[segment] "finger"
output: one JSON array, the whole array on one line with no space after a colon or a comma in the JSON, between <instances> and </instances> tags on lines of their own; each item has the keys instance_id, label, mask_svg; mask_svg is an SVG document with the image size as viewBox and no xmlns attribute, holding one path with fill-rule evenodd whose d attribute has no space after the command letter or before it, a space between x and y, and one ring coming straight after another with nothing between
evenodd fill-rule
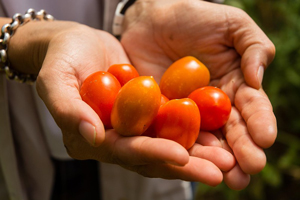
<instances>
[{"instance_id":1,"label":"finger","mask_svg":"<svg viewBox=\"0 0 300 200\"><path fill-rule=\"evenodd\" d=\"M122 137L117 134L114 130L109 130L106 135L106 139L105 144L112 150L113 154L112 156L113 160L108 162L113 162L122 165L143 165L157 163L167 163L175 165L182 166L188 163L189 159L189 155L186 149L179 144L173 141L159 138L152 138L144 136L126 137Z\"/></svg>"},{"instance_id":2,"label":"finger","mask_svg":"<svg viewBox=\"0 0 300 200\"><path fill-rule=\"evenodd\" d=\"M257 89L261 87L262 80L264 71L274 58L275 54L275 47L274 45L265 34L257 25L244 11L234 8L232 9L236 9L237 13L239 17L229 18L229 22L230 26L229 31L230 31L229 35L231 35L235 48L242 57L241 63L241 67L243 72L246 83L250 86Z\"/></svg>"},{"instance_id":3,"label":"finger","mask_svg":"<svg viewBox=\"0 0 300 200\"><path fill-rule=\"evenodd\" d=\"M214 131L214 133L207 132L205 131L201 131L198 137L196 142L200 144L200 145L207 146L221 147L226 150L232 154L233 154L232 150L228 144L224 136L220 130L216 130L218 131Z\"/></svg>"},{"instance_id":4,"label":"finger","mask_svg":"<svg viewBox=\"0 0 300 200\"><path fill-rule=\"evenodd\" d=\"M222 143L222 148L226 150L232 154L233 154L233 152L229 145L228 144L228 143L226 139L220 139L221 145Z\"/></svg>"},{"instance_id":5,"label":"finger","mask_svg":"<svg viewBox=\"0 0 300 200\"><path fill-rule=\"evenodd\" d=\"M192 156L204 159L209 161L215 164L220 170L224 171L228 171L234 167L235 163L235 159L233 155L231 153L224 149L220 147L210 146L203 146L199 144L195 144L189 151L189 154Z\"/></svg>"},{"instance_id":6,"label":"finger","mask_svg":"<svg viewBox=\"0 0 300 200\"><path fill-rule=\"evenodd\" d=\"M225 184L230 188L234 190L241 190L247 187L250 182L250 175L243 172L237 163L234 168L227 172L225 172L223 173L224 179Z\"/></svg>"},{"instance_id":7,"label":"finger","mask_svg":"<svg viewBox=\"0 0 300 200\"><path fill-rule=\"evenodd\" d=\"M191 156L188 163L183 167L167 164L145 165L136 167L129 169L135 171L144 176L152 178L158 178L156 177L167 179L179 179L189 181L201 182L211 186L215 186L221 183L223 179L223 175L219 168L212 163L204 159L202 159Z\"/></svg>"},{"instance_id":8,"label":"finger","mask_svg":"<svg viewBox=\"0 0 300 200\"><path fill-rule=\"evenodd\" d=\"M245 123L240 115L238 110L234 107L233 107L228 121L225 125L224 129L224 134L226 138L229 145L233 151L236 158L242 170L246 173L251 174L255 174L261 171L264 167L266 163L266 157L262 149L258 146L256 144L252 139L248 132L247 127Z\"/></svg>"},{"instance_id":9,"label":"finger","mask_svg":"<svg viewBox=\"0 0 300 200\"><path fill-rule=\"evenodd\" d=\"M222 145L219 139L213 134L209 132L203 131L201 131L198 137L196 142L204 146L211 146L222 147Z\"/></svg>"},{"instance_id":10,"label":"finger","mask_svg":"<svg viewBox=\"0 0 300 200\"><path fill-rule=\"evenodd\" d=\"M256 144L263 148L268 148L274 143L277 136L277 125L275 116L273 112L272 106L267 96L262 89L256 90L246 85L241 85L237 92L235 100L235 104L242 116L245 121L246 121L248 130L252 138Z\"/></svg>"},{"instance_id":11,"label":"finger","mask_svg":"<svg viewBox=\"0 0 300 200\"><path fill-rule=\"evenodd\" d=\"M263 80L264 72L273 59L275 52L274 48L267 46L263 44L253 44L253 45L247 48L247 49L242 56L241 64L241 68L243 72L244 77L247 84L252 87L258 89L260 88Z\"/></svg>"}]
</instances>

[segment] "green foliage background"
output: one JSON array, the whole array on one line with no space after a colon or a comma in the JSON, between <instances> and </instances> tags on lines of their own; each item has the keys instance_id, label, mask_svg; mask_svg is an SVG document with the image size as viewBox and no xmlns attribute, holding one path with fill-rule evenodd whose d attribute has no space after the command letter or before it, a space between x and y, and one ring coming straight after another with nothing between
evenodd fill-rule
<instances>
[{"instance_id":1,"label":"green foliage background","mask_svg":"<svg viewBox=\"0 0 300 200\"><path fill-rule=\"evenodd\" d=\"M200 184L198 185L195 199L216 200L265 200L269 199L276 200L296 200L300 199L300 110L300 0L226 0L225 3L245 10L268 36L276 46L276 57L265 73L263 86L272 103L277 120L278 126L278 136L274 145L270 148L265 150L268 161L266 166L262 172L256 175L251 176L251 183L247 188L241 191L236 191L230 190L224 183L214 188Z\"/></svg>"}]
</instances>

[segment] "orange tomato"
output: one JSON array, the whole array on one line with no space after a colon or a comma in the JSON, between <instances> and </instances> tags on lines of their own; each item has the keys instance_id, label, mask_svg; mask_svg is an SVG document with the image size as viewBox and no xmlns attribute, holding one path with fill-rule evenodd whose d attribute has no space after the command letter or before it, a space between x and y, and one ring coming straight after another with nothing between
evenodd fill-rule
<instances>
[{"instance_id":1,"label":"orange tomato","mask_svg":"<svg viewBox=\"0 0 300 200\"><path fill-rule=\"evenodd\" d=\"M162 138L169 139L177 142L187 149L191 148L194 144L199 135L201 119L199 110L195 102L187 97L183 99L174 99L169 101L160 107L159 111L155 119L154 123L154 127L157 137Z\"/></svg>"},{"instance_id":2,"label":"orange tomato","mask_svg":"<svg viewBox=\"0 0 300 200\"><path fill-rule=\"evenodd\" d=\"M122 87L117 96L112 110L111 116L111 120L113 128L121 135L126 136L134 136L141 135L150 125L157 114L161 101L161 93L158 85L155 81L153 77L149 76L140 76L135 78L128 82Z\"/></svg>"},{"instance_id":3,"label":"orange tomato","mask_svg":"<svg viewBox=\"0 0 300 200\"><path fill-rule=\"evenodd\" d=\"M204 64L194 57L190 56L186 56L176 61L166 70L161 79L160 84L161 93L165 95L168 99L175 99L186 98L193 91L198 88L208 85L210 80L210 74L208 68Z\"/></svg>"}]
</instances>

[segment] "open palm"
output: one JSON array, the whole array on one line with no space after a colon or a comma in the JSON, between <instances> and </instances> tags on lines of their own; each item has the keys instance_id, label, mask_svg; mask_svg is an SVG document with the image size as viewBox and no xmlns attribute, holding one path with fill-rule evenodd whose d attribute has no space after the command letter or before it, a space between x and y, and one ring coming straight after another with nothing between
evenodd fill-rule
<instances>
[{"instance_id":1,"label":"open palm","mask_svg":"<svg viewBox=\"0 0 300 200\"><path fill-rule=\"evenodd\" d=\"M211 80L210 84L219 87L229 95L233 106L230 118L222 130L211 133L203 133L204 137L200 136L198 143L208 146L221 145L214 141L219 139L222 146L233 152L238 164L230 171L224 173L225 182L232 188L241 189L249 183L249 174L255 174L262 170L266 163L266 159L263 149L271 146L274 142L277 133L275 117L273 113L271 103L261 87L263 72L273 59L275 52L274 46L247 14L237 8L194 0L182 1L184 0L167 1L138 1L127 11L125 25L121 42L131 61L142 75L152 75L159 81L163 73L170 64L179 58L190 55L198 58L209 68L211 75Z\"/></svg>"}]
</instances>

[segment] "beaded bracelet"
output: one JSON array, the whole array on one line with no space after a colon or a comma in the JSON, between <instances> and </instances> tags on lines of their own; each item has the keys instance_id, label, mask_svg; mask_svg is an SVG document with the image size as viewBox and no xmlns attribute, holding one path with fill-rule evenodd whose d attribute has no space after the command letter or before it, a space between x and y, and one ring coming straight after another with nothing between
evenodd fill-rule
<instances>
[{"instance_id":1,"label":"beaded bracelet","mask_svg":"<svg viewBox=\"0 0 300 200\"><path fill-rule=\"evenodd\" d=\"M10 68L10 63L7 55L8 45L11 38L16 31L18 27L19 27L33 20L43 21L44 20L48 21L52 21L54 20L53 16L47 14L45 10L41 10L37 12L36 13L34 9L28 9L28 11L23 15L22 15L18 13L13 16L12 21L13 22L3 25L3 26L1 30L0 45L0 72L4 72L6 73L6 77L10 80L15 80L22 83L26 83L31 84L36 80L37 76L37 75L30 74L26 74L22 73Z\"/></svg>"}]
</instances>

